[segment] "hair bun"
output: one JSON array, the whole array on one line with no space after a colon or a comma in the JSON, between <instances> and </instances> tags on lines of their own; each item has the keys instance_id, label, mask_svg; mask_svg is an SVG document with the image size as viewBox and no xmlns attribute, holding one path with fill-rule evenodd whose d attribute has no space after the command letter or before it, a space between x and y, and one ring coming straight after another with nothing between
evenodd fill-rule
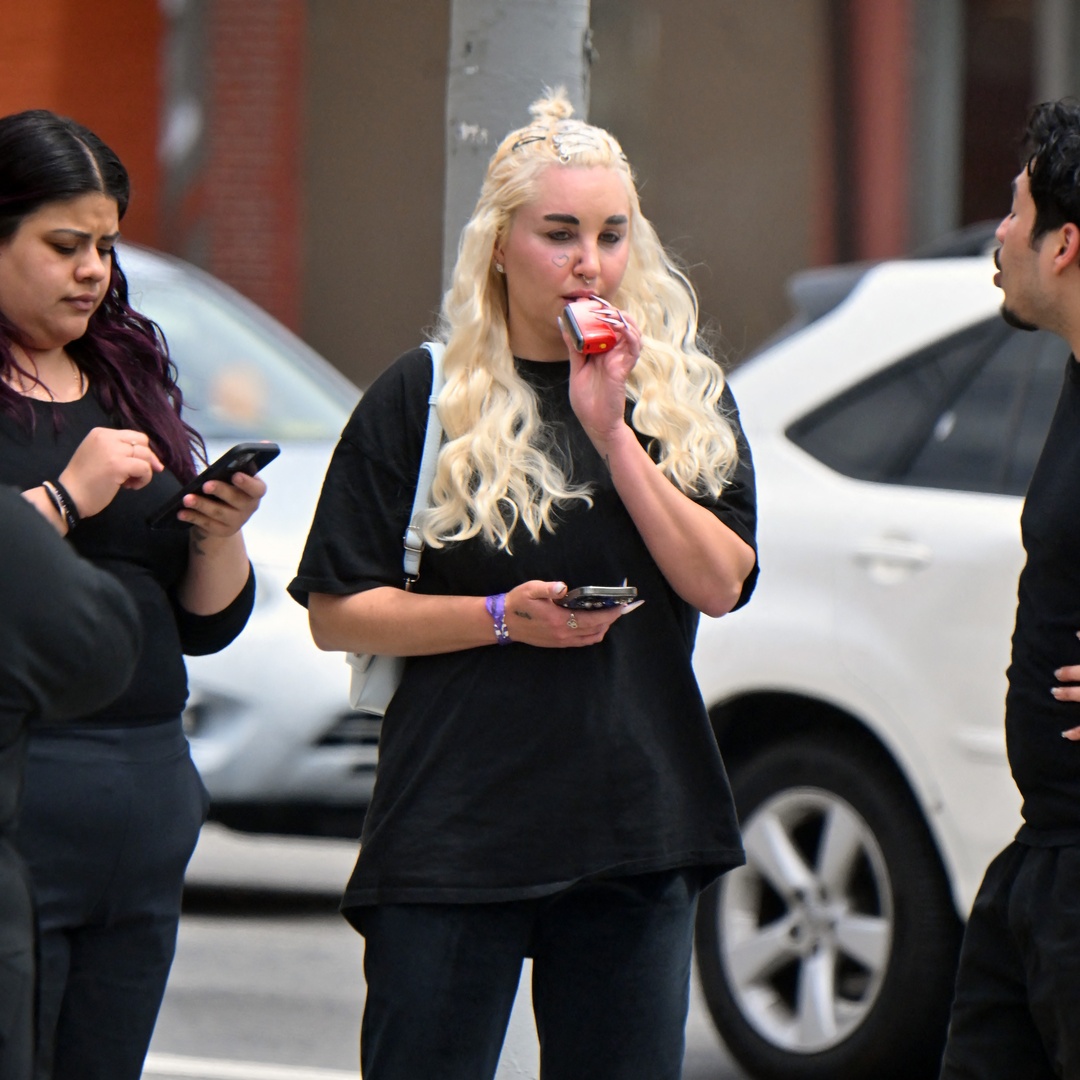
<instances>
[{"instance_id":1,"label":"hair bun","mask_svg":"<svg viewBox=\"0 0 1080 1080\"><path fill-rule=\"evenodd\" d=\"M574 107L570 100L565 87L561 86L554 88L545 88L543 96L532 103L528 109L535 121L544 121L553 122L569 118L573 115Z\"/></svg>"}]
</instances>

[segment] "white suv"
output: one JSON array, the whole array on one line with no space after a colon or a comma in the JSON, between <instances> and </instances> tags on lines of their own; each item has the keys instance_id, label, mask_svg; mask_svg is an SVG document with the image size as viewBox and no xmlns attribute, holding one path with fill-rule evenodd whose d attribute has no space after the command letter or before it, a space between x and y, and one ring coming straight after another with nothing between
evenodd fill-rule
<instances>
[{"instance_id":1,"label":"white suv","mask_svg":"<svg viewBox=\"0 0 1080 1080\"><path fill-rule=\"evenodd\" d=\"M1019 799L1006 762L1003 725L1005 681L1022 553L1019 531L1021 501L1062 383L1069 349L1058 337L1012 331L1001 320L991 261L985 256L886 263L865 272L842 304L733 372L731 380L758 469L761 579L748 607L700 628L694 665L726 760L742 821L749 862L704 896L697 931L699 969L710 1010L729 1048L752 1077L811 1080L934 1076L944 1037L961 928L987 863L1019 827Z\"/></svg>"},{"instance_id":2,"label":"white suv","mask_svg":"<svg viewBox=\"0 0 1080 1080\"><path fill-rule=\"evenodd\" d=\"M184 718L194 760L212 797L211 817L234 828L257 831L358 836L373 783L380 726L348 708L348 670L340 654L320 652L312 643L305 611L286 594L285 587L295 573L328 462L341 430L361 391L275 320L220 281L179 260L124 243L117 256L129 279L132 304L160 324L169 345L192 423L205 435L211 461L235 442L266 438L280 443L283 452L265 471L269 492L244 532L258 581L255 607L245 631L221 653L187 659L191 692Z\"/></svg>"}]
</instances>

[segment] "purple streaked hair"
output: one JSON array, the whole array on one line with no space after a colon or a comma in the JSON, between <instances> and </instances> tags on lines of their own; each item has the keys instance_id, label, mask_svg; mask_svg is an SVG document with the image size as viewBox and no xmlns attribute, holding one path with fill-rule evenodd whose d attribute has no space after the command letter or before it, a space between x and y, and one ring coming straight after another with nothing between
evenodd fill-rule
<instances>
[{"instance_id":1,"label":"purple streaked hair","mask_svg":"<svg viewBox=\"0 0 1080 1080\"><path fill-rule=\"evenodd\" d=\"M205 460L203 438L182 417L183 398L163 334L154 322L135 311L129 304L127 280L113 252L109 287L104 300L89 320L85 335L66 346L105 409L121 425L147 433L152 447L169 470L185 482L195 476L194 454ZM86 127L46 110L30 110L0 118L0 245L15 234L25 218L50 203L63 202L95 191L115 200L122 220L131 195L128 174L116 154ZM0 409L32 427L35 420L31 404L0 378ZM17 366L11 345L20 341L18 330L0 309L0 375L6 375Z\"/></svg>"}]
</instances>

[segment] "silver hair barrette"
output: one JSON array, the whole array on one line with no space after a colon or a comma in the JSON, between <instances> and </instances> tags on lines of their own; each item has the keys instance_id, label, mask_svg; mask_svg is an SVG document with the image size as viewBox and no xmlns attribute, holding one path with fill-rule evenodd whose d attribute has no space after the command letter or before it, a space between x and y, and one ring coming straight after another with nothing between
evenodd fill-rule
<instances>
[{"instance_id":1,"label":"silver hair barrette","mask_svg":"<svg viewBox=\"0 0 1080 1080\"><path fill-rule=\"evenodd\" d=\"M565 164L569 164L574 156L583 152L600 150L604 148L615 154L623 161L628 160L612 137L602 130L578 121L560 121L550 135L553 148L560 161ZM533 129L524 134L512 145L511 152L533 143L545 141L548 137L548 130L541 132Z\"/></svg>"}]
</instances>

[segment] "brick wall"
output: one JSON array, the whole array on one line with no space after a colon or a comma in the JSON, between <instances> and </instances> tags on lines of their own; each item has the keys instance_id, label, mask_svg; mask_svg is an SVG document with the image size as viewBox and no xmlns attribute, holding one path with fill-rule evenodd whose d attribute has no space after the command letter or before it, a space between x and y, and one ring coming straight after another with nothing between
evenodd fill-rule
<instances>
[{"instance_id":1,"label":"brick wall","mask_svg":"<svg viewBox=\"0 0 1080 1080\"><path fill-rule=\"evenodd\" d=\"M300 214L302 85L306 28L304 0L212 0L207 21L208 77L206 163L199 181L201 191L200 208L206 230L207 268L294 328L299 327L301 304L301 229Z\"/></svg>"},{"instance_id":2,"label":"brick wall","mask_svg":"<svg viewBox=\"0 0 1080 1080\"><path fill-rule=\"evenodd\" d=\"M72 117L94 130L121 156L132 178L133 198L122 228L126 237L191 258L294 327L300 326L302 270L300 222L303 59L307 29L304 0L206 0L203 10L200 75L204 130L196 164L179 178L164 174L158 153L165 109L163 73L167 25L157 0L99 0L91 12L83 0L19 0L4 14L0 45L0 115L31 108L47 108Z\"/></svg>"}]
</instances>

